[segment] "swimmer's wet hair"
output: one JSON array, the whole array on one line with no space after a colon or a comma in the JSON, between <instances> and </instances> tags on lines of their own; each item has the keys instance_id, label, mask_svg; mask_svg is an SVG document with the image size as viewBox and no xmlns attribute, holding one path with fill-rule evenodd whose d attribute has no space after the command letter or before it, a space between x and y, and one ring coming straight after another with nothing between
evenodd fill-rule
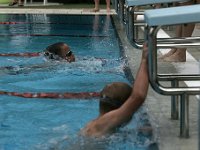
<instances>
[{"instance_id":1,"label":"swimmer's wet hair","mask_svg":"<svg viewBox=\"0 0 200 150\"><path fill-rule=\"evenodd\" d=\"M57 42L59 43L55 43L47 47L44 51L44 55L50 59L53 59L58 60L63 59L63 58L62 54L64 50L65 52L65 46L69 46L63 42ZM70 52L72 53L71 50Z\"/></svg>"},{"instance_id":2,"label":"swimmer's wet hair","mask_svg":"<svg viewBox=\"0 0 200 150\"><path fill-rule=\"evenodd\" d=\"M125 83L121 82L116 82L106 85L100 93L100 104L99 102L100 109L101 111L108 112L115 109L119 108L128 98L131 94L132 90L131 86Z\"/></svg>"},{"instance_id":3,"label":"swimmer's wet hair","mask_svg":"<svg viewBox=\"0 0 200 150\"><path fill-rule=\"evenodd\" d=\"M65 44L64 42L57 42L59 43L55 43L49 46L44 50L47 51L56 55L59 55L59 51L60 52L62 48Z\"/></svg>"}]
</instances>

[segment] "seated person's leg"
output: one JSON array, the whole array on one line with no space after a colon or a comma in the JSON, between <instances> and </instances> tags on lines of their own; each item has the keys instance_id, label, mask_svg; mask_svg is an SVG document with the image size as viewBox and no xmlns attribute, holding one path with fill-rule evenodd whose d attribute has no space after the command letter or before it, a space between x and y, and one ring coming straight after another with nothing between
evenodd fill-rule
<instances>
[{"instance_id":1,"label":"seated person's leg","mask_svg":"<svg viewBox=\"0 0 200 150\"><path fill-rule=\"evenodd\" d=\"M18 0L18 6L24 6L23 1L22 0Z\"/></svg>"},{"instance_id":2,"label":"seated person's leg","mask_svg":"<svg viewBox=\"0 0 200 150\"><path fill-rule=\"evenodd\" d=\"M178 48L172 55L164 59L165 61L176 62L185 62L186 60L186 48ZM180 37L190 37L192 35L195 25L196 24L184 24L186 25L182 25L182 36Z\"/></svg>"},{"instance_id":3,"label":"seated person's leg","mask_svg":"<svg viewBox=\"0 0 200 150\"><path fill-rule=\"evenodd\" d=\"M91 11L94 12L98 12L99 10L99 4L100 0L94 0L95 4L95 6L93 10Z\"/></svg>"},{"instance_id":4,"label":"seated person's leg","mask_svg":"<svg viewBox=\"0 0 200 150\"><path fill-rule=\"evenodd\" d=\"M110 12L110 0L106 0L106 3L107 7L106 5L107 11L108 12Z\"/></svg>"},{"instance_id":5,"label":"seated person's leg","mask_svg":"<svg viewBox=\"0 0 200 150\"><path fill-rule=\"evenodd\" d=\"M159 57L159 59L164 59L172 55L176 52L176 50L178 49L174 48L172 49L167 53ZM182 25L177 25L176 28L176 37L181 37L182 35Z\"/></svg>"},{"instance_id":6,"label":"seated person's leg","mask_svg":"<svg viewBox=\"0 0 200 150\"><path fill-rule=\"evenodd\" d=\"M183 48L179 49L173 49L171 50L166 54L161 57L159 57L165 61L174 62L185 62L186 60L186 48ZM176 27L176 37L189 37L191 36L195 26L194 24L186 24L184 25L180 25ZM178 3L177 2L176 6L180 6L189 5L195 4L195 0L187 0L189 1Z\"/></svg>"}]
</instances>

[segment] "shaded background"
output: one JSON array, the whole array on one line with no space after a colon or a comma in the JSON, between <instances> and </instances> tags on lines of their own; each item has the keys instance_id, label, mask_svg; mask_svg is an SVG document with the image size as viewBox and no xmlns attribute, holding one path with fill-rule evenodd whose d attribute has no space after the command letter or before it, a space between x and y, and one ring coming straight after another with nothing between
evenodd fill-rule
<instances>
[{"instance_id":1,"label":"shaded background","mask_svg":"<svg viewBox=\"0 0 200 150\"><path fill-rule=\"evenodd\" d=\"M94 0L48 0L48 2L55 2L67 4L68 3L94 3ZM103 4L105 3L105 0L101 1L99 2ZM33 1L38 1L38 2L42 0L35 0Z\"/></svg>"}]
</instances>

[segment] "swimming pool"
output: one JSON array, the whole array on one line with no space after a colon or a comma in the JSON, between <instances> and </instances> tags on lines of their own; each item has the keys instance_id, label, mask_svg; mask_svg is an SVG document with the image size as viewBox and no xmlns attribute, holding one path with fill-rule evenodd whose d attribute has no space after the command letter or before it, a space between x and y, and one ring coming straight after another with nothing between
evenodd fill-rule
<instances>
[{"instance_id":1,"label":"swimming pool","mask_svg":"<svg viewBox=\"0 0 200 150\"><path fill-rule=\"evenodd\" d=\"M0 54L27 53L35 53L42 52L48 45L58 42L64 42L69 44L76 57L76 62L72 63L68 63L46 60L42 55L35 57L1 56L0 63L0 91L23 93L46 92L58 93L73 92L99 92L106 84L117 81L130 83L125 74L124 69L127 65L121 53L120 42L118 38L112 21L112 17L108 15L104 16L97 15L93 16L65 15L0 15ZM92 142L90 140L89 144L79 137L78 133L83 126L89 121L95 118L98 114L98 97L93 97L89 99L73 98L69 99L55 98L25 98L6 95L0 95L0 149L12 150L17 149L23 150L32 149L83 149L84 145L86 149L129 149L144 150L148 149L149 145L154 142L152 135L145 135L137 129L142 126L149 125L148 116L143 108L137 112L129 125L124 127L118 132L108 137L102 141L96 140Z\"/></svg>"}]
</instances>

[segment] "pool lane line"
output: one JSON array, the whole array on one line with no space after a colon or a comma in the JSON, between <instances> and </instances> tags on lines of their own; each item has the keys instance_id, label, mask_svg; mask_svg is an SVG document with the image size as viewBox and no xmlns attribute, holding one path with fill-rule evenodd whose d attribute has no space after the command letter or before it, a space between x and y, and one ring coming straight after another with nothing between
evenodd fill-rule
<instances>
[{"instance_id":1,"label":"pool lane line","mask_svg":"<svg viewBox=\"0 0 200 150\"><path fill-rule=\"evenodd\" d=\"M43 52L25 52L23 53L0 53L0 57L36 57L44 55L43 54ZM95 59L103 61L105 60L105 58L95 57L94 56ZM82 60L86 60L88 59L84 59Z\"/></svg>"},{"instance_id":2,"label":"pool lane line","mask_svg":"<svg viewBox=\"0 0 200 150\"><path fill-rule=\"evenodd\" d=\"M0 36L5 36L3 37L8 36L28 36L26 37L31 36L60 36L63 37L61 36L66 37L85 37L100 38L107 38L111 36L107 35L78 35L64 34L0 34Z\"/></svg>"},{"instance_id":3,"label":"pool lane line","mask_svg":"<svg viewBox=\"0 0 200 150\"><path fill-rule=\"evenodd\" d=\"M60 25L58 24L71 25L79 25L83 26L81 25L93 26L93 23L85 23L81 24L75 23L61 22L11 22L7 21L5 22L0 22L0 25L9 25L24 24L34 24L32 25L36 24L40 24L38 25L43 24L57 24ZM98 24L101 25L103 24Z\"/></svg>"},{"instance_id":4,"label":"pool lane line","mask_svg":"<svg viewBox=\"0 0 200 150\"><path fill-rule=\"evenodd\" d=\"M27 98L43 98L60 99L90 99L95 98L100 96L100 93L98 92L83 92L75 93L71 92L59 93L55 93L51 92L49 93L45 92L37 93L26 92L22 93L18 92L14 92L0 91L0 95L4 95L20 97Z\"/></svg>"},{"instance_id":5,"label":"pool lane line","mask_svg":"<svg viewBox=\"0 0 200 150\"><path fill-rule=\"evenodd\" d=\"M39 52L34 52L32 53L27 52L23 53L0 53L0 56L6 56L4 57L11 56L13 57L14 56L17 57L15 56L20 57L37 57L41 55L41 53Z\"/></svg>"},{"instance_id":6,"label":"pool lane line","mask_svg":"<svg viewBox=\"0 0 200 150\"><path fill-rule=\"evenodd\" d=\"M0 25L8 25L21 24L68 24L70 23L66 23L62 22L61 23L57 22L11 22L7 21L9 22L0 22ZM89 23L88 25L90 25ZM82 25L82 24L81 23L81 25ZM92 24L91 23L91 25L92 25Z\"/></svg>"}]
</instances>

